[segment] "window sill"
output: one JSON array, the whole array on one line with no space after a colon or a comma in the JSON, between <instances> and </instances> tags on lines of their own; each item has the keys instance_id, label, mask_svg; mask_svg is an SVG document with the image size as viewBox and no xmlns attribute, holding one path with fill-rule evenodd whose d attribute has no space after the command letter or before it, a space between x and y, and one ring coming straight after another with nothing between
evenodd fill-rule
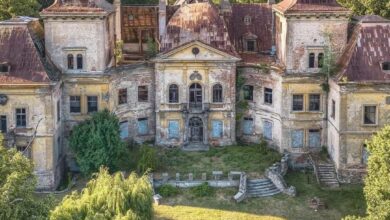
<instances>
[{"instance_id":1,"label":"window sill","mask_svg":"<svg viewBox=\"0 0 390 220\"><path fill-rule=\"evenodd\" d=\"M360 126L365 127L376 127L379 125L377 124L363 124Z\"/></svg>"}]
</instances>

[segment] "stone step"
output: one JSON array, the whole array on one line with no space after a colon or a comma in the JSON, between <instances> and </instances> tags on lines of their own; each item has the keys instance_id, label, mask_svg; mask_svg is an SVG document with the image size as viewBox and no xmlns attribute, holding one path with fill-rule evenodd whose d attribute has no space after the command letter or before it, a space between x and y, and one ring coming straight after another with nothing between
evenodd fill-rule
<instances>
[{"instance_id":1,"label":"stone step","mask_svg":"<svg viewBox=\"0 0 390 220\"><path fill-rule=\"evenodd\" d=\"M247 181L248 185L250 183L261 183L268 182L266 183L271 182L269 179L263 178L265 179L248 179Z\"/></svg>"},{"instance_id":2,"label":"stone step","mask_svg":"<svg viewBox=\"0 0 390 220\"><path fill-rule=\"evenodd\" d=\"M271 191L264 193L248 193L248 197L264 197L271 196L281 193L280 190L273 190L275 191Z\"/></svg>"},{"instance_id":3,"label":"stone step","mask_svg":"<svg viewBox=\"0 0 390 220\"><path fill-rule=\"evenodd\" d=\"M256 186L260 186L273 185L273 183L271 182L266 182L262 183L247 183L247 187Z\"/></svg>"},{"instance_id":4,"label":"stone step","mask_svg":"<svg viewBox=\"0 0 390 220\"><path fill-rule=\"evenodd\" d=\"M264 191L278 189L274 186L269 186L267 187L257 187L257 188L255 187L247 188L247 191Z\"/></svg>"}]
</instances>

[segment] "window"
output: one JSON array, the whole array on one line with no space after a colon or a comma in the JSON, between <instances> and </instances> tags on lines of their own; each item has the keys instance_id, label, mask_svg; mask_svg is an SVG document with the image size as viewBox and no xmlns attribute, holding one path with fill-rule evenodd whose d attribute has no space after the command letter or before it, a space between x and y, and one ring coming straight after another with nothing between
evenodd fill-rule
<instances>
[{"instance_id":1,"label":"window","mask_svg":"<svg viewBox=\"0 0 390 220\"><path fill-rule=\"evenodd\" d=\"M223 134L223 122L219 120L212 120L212 137L215 138L222 138Z\"/></svg>"},{"instance_id":2,"label":"window","mask_svg":"<svg viewBox=\"0 0 390 220\"><path fill-rule=\"evenodd\" d=\"M364 106L364 124L369 125L375 125L376 123L376 106Z\"/></svg>"},{"instance_id":3,"label":"window","mask_svg":"<svg viewBox=\"0 0 390 220\"><path fill-rule=\"evenodd\" d=\"M60 106L61 108L60 103L60 102L58 99L57 104L57 121L60 121L61 115L61 111Z\"/></svg>"},{"instance_id":4,"label":"window","mask_svg":"<svg viewBox=\"0 0 390 220\"><path fill-rule=\"evenodd\" d=\"M390 71L390 62L383 62L382 65L382 70L386 71Z\"/></svg>"},{"instance_id":5,"label":"window","mask_svg":"<svg viewBox=\"0 0 390 220\"><path fill-rule=\"evenodd\" d=\"M264 88L264 103L268 104L272 104L273 100L272 94L273 90L269 88Z\"/></svg>"},{"instance_id":6,"label":"window","mask_svg":"<svg viewBox=\"0 0 390 220\"><path fill-rule=\"evenodd\" d=\"M6 133L7 131L7 117L4 115L0 115L0 132L2 133Z\"/></svg>"},{"instance_id":7,"label":"window","mask_svg":"<svg viewBox=\"0 0 390 220\"><path fill-rule=\"evenodd\" d=\"M309 97L309 111L320 111L320 95L318 94L310 94Z\"/></svg>"},{"instance_id":8,"label":"window","mask_svg":"<svg viewBox=\"0 0 390 220\"><path fill-rule=\"evenodd\" d=\"M138 86L138 101L141 102L147 102L148 100L148 87L146 86Z\"/></svg>"},{"instance_id":9,"label":"window","mask_svg":"<svg viewBox=\"0 0 390 220\"><path fill-rule=\"evenodd\" d=\"M1 64L0 65L0 71L1 73L5 73L9 72L10 68L10 67L7 63L3 63Z\"/></svg>"},{"instance_id":10,"label":"window","mask_svg":"<svg viewBox=\"0 0 390 220\"><path fill-rule=\"evenodd\" d=\"M248 40L246 41L247 47L247 51L254 52L256 47L255 48L256 43L255 45L255 40Z\"/></svg>"},{"instance_id":11,"label":"window","mask_svg":"<svg viewBox=\"0 0 390 220\"><path fill-rule=\"evenodd\" d=\"M308 142L309 147L314 148L322 147L321 146L321 135L320 130L316 129L310 129L309 132L308 136L309 140L309 144Z\"/></svg>"},{"instance_id":12,"label":"window","mask_svg":"<svg viewBox=\"0 0 390 220\"><path fill-rule=\"evenodd\" d=\"M123 104L127 103L127 89L125 88L123 89L119 89L118 92L118 104L121 105L119 104Z\"/></svg>"},{"instance_id":13,"label":"window","mask_svg":"<svg viewBox=\"0 0 390 220\"><path fill-rule=\"evenodd\" d=\"M142 118L138 119L138 134L141 135L147 135L148 133L148 119L146 118Z\"/></svg>"},{"instance_id":14,"label":"window","mask_svg":"<svg viewBox=\"0 0 390 220\"><path fill-rule=\"evenodd\" d=\"M291 144L292 148L302 148L303 146L304 131L302 130L293 130L291 134L291 139L292 143Z\"/></svg>"},{"instance_id":15,"label":"window","mask_svg":"<svg viewBox=\"0 0 390 220\"><path fill-rule=\"evenodd\" d=\"M310 53L309 56L309 68L315 68L315 53Z\"/></svg>"},{"instance_id":16,"label":"window","mask_svg":"<svg viewBox=\"0 0 390 220\"><path fill-rule=\"evenodd\" d=\"M81 111L81 107L80 96L70 96L70 113L80 113Z\"/></svg>"},{"instance_id":17,"label":"window","mask_svg":"<svg viewBox=\"0 0 390 220\"><path fill-rule=\"evenodd\" d=\"M67 67L69 70L74 69L74 59L73 54L68 54L67 57Z\"/></svg>"},{"instance_id":18,"label":"window","mask_svg":"<svg viewBox=\"0 0 390 220\"><path fill-rule=\"evenodd\" d=\"M319 53L318 56L318 68L322 68L323 67L324 59L324 54L323 53Z\"/></svg>"},{"instance_id":19,"label":"window","mask_svg":"<svg viewBox=\"0 0 390 220\"><path fill-rule=\"evenodd\" d=\"M178 103L179 101L179 90L177 85L175 84L173 84L169 86L169 103Z\"/></svg>"},{"instance_id":20,"label":"window","mask_svg":"<svg viewBox=\"0 0 390 220\"><path fill-rule=\"evenodd\" d=\"M295 111L303 111L303 95L293 95L293 103L292 110Z\"/></svg>"},{"instance_id":21,"label":"window","mask_svg":"<svg viewBox=\"0 0 390 220\"><path fill-rule=\"evenodd\" d=\"M129 126L128 121L123 121L119 123L120 127L120 137L121 139L125 139L128 138L129 134L129 131L128 130Z\"/></svg>"},{"instance_id":22,"label":"window","mask_svg":"<svg viewBox=\"0 0 390 220\"><path fill-rule=\"evenodd\" d=\"M213 102L215 102L219 103L223 101L223 90L222 85L218 84L217 84L213 86Z\"/></svg>"},{"instance_id":23,"label":"window","mask_svg":"<svg viewBox=\"0 0 390 220\"><path fill-rule=\"evenodd\" d=\"M243 90L244 100L254 101L253 100L253 89L254 87L250 85L245 85L243 86Z\"/></svg>"},{"instance_id":24,"label":"window","mask_svg":"<svg viewBox=\"0 0 390 220\"><path fill-rule=\"evenodd\" d=\"M335 119L336 109L336 104L334 100L332 100L331 113L331 118Z\"/></svg>"},{"instance_id":25,"label":"window","mask_svg":"<svg viewBox=\"0 0 390 220\"><path fill-rule=\"evenodd\" d=\"M96 111L98 111L98 100L97 96L87 96L87 107L88 113L98 112Z\"/></svg>"},{"instance_id":26,"label":"window","mask_svg":"<svg viewBox=\"0 0 390 220\"><path fill-rule=\"evenodd\" d=\"M31 154L30 149L32 148L27 149L27 146L16 146L17 151L21 152L25 157L30 158L31 158Z\"/></svg>"},{"instance_id":27,"label":"window","mask_svg":"<svg viewBox=\"0 0 390 220\"><path fill-rule=\"evenodd\" d=\"M246 25L250 25L251 23L251 16L248 15L244 17L244 22Z\"/></svg>"},{"instance_id":28,"label":"window","mask_svg":"<svg viewBox=\"0 0 390 220\"><path fill-rule=\"evenodd\" d=\"M26 122L27 118L26 109L24 108L16 108L16 127L26 127Z\"/></svg>"},{"instance_id":29,"label":"window","mask_svg":"<svg viewBox=\"0 0 390 220\"><path fill-rule=\"evenodd\" d=\"M263 124L263 135L264 139L268 140L272 140L273 132L273 126L272 122L268 121L264 121Z\"/></svg>"},{"instance_id":30,"label":"window","mask_svg":"<svg viewBox=\"0 0 390 220\"><path fill-rule=\"evenodd\" d=\"M243 123L243 134L248 135L252 135L253 133L253 118L249 118L245 117Z\"/></svg>"},{"instance_id":31,"label":"window","mask_svg":"<svg viewBox=\"0 0 390 220\"><path fill-rule=\"evenodd\" d=\"M168 136L170 139L179 138L179 122L176 120L170 120L172 121L168 121Z\"/></svg>"},{"instance_id":32,"label":"window","mask_svg":"<svg viewBox=\"0 0 390 220\"><path fill-rule=\"evenodd\" d=\"M83 69L83 58L82 54L78 54L77 57L77 69L79 70Z\"/></svg>"}]
</instances>

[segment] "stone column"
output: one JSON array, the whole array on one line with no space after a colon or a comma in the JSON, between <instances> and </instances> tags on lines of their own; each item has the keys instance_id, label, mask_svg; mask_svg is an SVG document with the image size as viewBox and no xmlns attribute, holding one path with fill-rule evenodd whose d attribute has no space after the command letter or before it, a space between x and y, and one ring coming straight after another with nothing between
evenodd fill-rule
<instances>
[{"instance_id":1,"label":"stone column","mask_svg":"<svg viewBox=\"0 0 390 220\"><path fill-rule=\"evenodd\" d=\"M118 41L122 40L121 29L122 23L121 16L122 18L121 7L121 0L114 0L114 4L115 12L115 29L116 39L114 40Z\"/></svg>"}]
</instances>

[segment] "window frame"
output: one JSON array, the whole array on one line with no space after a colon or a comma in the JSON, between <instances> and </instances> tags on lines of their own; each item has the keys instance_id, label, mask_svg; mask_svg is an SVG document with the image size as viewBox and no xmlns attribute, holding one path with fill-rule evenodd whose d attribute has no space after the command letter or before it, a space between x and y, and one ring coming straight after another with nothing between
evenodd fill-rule
<instances>
[{"instance_id":1,"label":"window frame","mask_svg":"<svg viewBox=\"0 0 390 220\"><path fill-rule=\"evenodd\" d=\"M168 103L179 103L180 94L180 90L178 85L174 83L168 86ZM174 95L175 94L177 95Z\"/></svg>"},{"instance_id":2,"label":"window frame","mask_svg":"<svg viewBox=\"0 0 390 220\"><path fill-rule=\"evenodd\" d=\"M308 99L309 97L308 111L313 112L320 112L321 110L321 94L317 93L311 93L313 94L309 94L309 95ZM312 96L318 96L318 109L312 109Z\"/></svg>"},{"instance_id":3,"label":"window frame","mask_svg":"<svg viewBox=\"0 0 390 220\"><path fill-rule=\"evenodd\" d=\"M180 131L181 133L180 129L181 131L180 126L180 120L178 120L172 119L174 120L169 120L167 121L168 123L167 122L168 126L167 130L168 132L168 139L179 139L180 137ZM173 136L170 131L171 131L170 126L171 123L177 123L178 127L177 125L178 130L177 132L177 136Z\"/></svg>"},{"instance_id":4,"label":"window frame","mask_svg":"<svg viewBox=\"0 0 390 220\"><path fill-rule=\"evenodd\" d=\"M364 104L362 110L363 110L362 117L362 122L363 126L377 126L378 124L378 106L375 104ZM366 114L366 108L368 108L369 107L375 107L375 113L374 111L375 117L375 122L373 123L366 123L366 116L365 118Z\"/></svg>"},{"instance_id":5,"label":"window frame","mask_svg":"<svg viewBox=\"0 0 390 220\"><path fill-rule=\"evenodd\" d=\"M84 68L84 58L83 54L79 53L77 53L76 58L76 70L83 70ZM80 64L80 60L81 58L81 62Z\"/></svg>"},{"instance_id":6,"label":"window frame","mask_svg":"<svg viewBox=\"0 0 390 220\"><path fill-rule=\"evenodd\" d=\"M58 123L61 119L61 107L60 100L57 100L56 106L57 110L57 121Z\"/></svg>"},{"instance_id":7,"label":"window frame","mask_svg":"<svg viewBox=\"0 0 390 220\"><path fill-rule=\"evenodd\" d=\"M87 112L88 114L92 114L99 111L99 97L96 95L87 95L87 101L86 99L87 103L86 101L87 107ZM96 98L96 110L94 111L91 110L90 103L94 102L89 100L91 98Z\"/></svg>"},{"instance_id":8,"label":"window frame","mask_svg":"<svg viewBox=\"0 0 390 220\"><path fill-rule=\"evenodd\" d=\"M308 129L307 132L307 144L308 148L313 149L317 149L321 148L321 140L322 142L321 135L321 129ZM319 137L319 146L311 146L310 142L310 138L311 134L310 136L311 133L318 133Z\"/></svg>"},{"instance_id":9,"label":"window frame","mask_svg":"<svg viewBox=\"0 0 390 220\"><path fill-rule=\"evenodd\" d=\"M69 98L69 110L70 114L81 114L82 109L81 102L81 96L77 95L70 95ZM73 97L77 98L78 96L79 101L78 99L79 107L78 105L79 110L78 112L72 111L72 108L74 108L78 108L73 106L73 107L72 106L72 102L73 103L77 101L72 100L72 96Z\"/></svg>"},{"instance_id":10,"label":"window frame","mask_svg":"<svg viewBox=\"0 0 390 220\"><path fill-rule=\"evenodd\" d=\"M292 94L292 104L291 106L292 112L303 112L305 108L305 98L304 94ZM295 110L294 107L294 97L296 96L301 96L302 98L302 106L300 110Z\"/></svg>"},{"instance_id":11,"label":"window frame","mask_svg":"<svg viewBox=\"0 0 390 220\"><path fill-rule=\"evenodd\" d=\"M253 85L245 85L242 87L243 95L243 100L250 101L254 102L253 101L254 87ZM250 94L249 93L249 98L246 97L245 92L246 89L244 88L250 88L249 92Z\"/></svg>"},{"instance_id":12,"label":"window frame","mask_svg":"<svg viewBox=\"0 0 390 220\"><path fill-rule=\"evenodd\" d=\"M390 61L386 61L381 63L381 67L382 71L386 72L390 72ZM387 68L387 69L384 68L388 67Z\"/></svg>"},{"instance_id":13,"label":"window frame","mask_svg":"<svg viewBox=\"0 0 390 220\"><path fill-rule=\"evenodd\" d=\"M139 85L137 88L137 98L138 102L148 102L149 100L149 89L147 85ZM141 92L143 93L147 92L146 93L146 99L143 98L143 99L140 98L141 94ZM147 88L142 91L141 90L141 87L144 87Z\"/></svg>"},{"instance_id":14,"label":"window frame","mask_svg":"<svg viewBox=\"0 0 390 220\"><path fill-rule=\"evenodd\" d=\"M314 52L310 52L309 54L308 61L309 61L308 63L308 67L309 69L313 69L316 68L315 63L316 63L315 60L316 56Z\"/></svg>"},{"instance_id":15,"label":"window frame","mask_svg":"<svg viewBox=\"0 0 390 220\"><path fill-rule=\"evenodd\" d=\"M272 88L264 87L264 104L271 105L273 104L273 90ZM270 103L269 100L268 101L269 97L269 95L270 97ZM267 97L268 96L268 99Z\"/></svg>"},{"instance_id":16,"label":"window frame","mask_svg":"<svg viewBox=\"0 0 390 220\"><path fill-rule=\"evenodd\" d=\"M336 101L333 99L331 99L331 104L330 108L331 106L330 114L331 114L330 116L334 121L336 117Z\"/></svg>"},{"instance_id":17,"label":"window frame","mask_svg":"<svg viewBox=\"0 0 390 220\"><path fill-rule=\"evenodd\" d=\"M23 107L18 107L16 108L15 109L15 127L18 128L26 128L28 124L27 119L28 119L27 114L28 116L28 112L27 108ZM23 117L24 115L23 123L24 121L24 125L22 122L22 125L19 125L19 120L21 120L17 118L20 116ZM18 110L24 110L24 113L18 113Z\"/></svg>"},{"instance_id":18,"label":"window frame","mask_svg":"<svg viewBox=\"0 0 390 220\"><path fill-rule=\"evenodd\" d=\"M0 133L7 133L8 129L8 119L7 115L0 115Z\"/></svg>"},{"instance_id":19,"label":"window frame","mask_svg":"<svg viewBox=\"0 0 390 220\"><path fill-rule=\"evenodd\" d=\"M72 53L68 53L67 56L67 70L74 70L75 67L74 62L74 55Z\"/></svg>"},{"instance_id":20,"label":"window frame","mask_svg":"<svg viewBox=\"0 0 390 220\"><path fill-rule=\"evenodd\" d=\"M294 149L300 149L304 148L305 142L305 130L303 129L295 129L291 131L291 148ZM301 146L294 147L293 142L294 144L293 137L293 132L301 132L302 134Z\"/></svg>"},{"instance_id":21,"label":"window frame","mask_svg":"<svg viewBox=\"0 0 390 220\"><path fill-rule=\"evenodd\" d=\"M149 121L148 117L144 117L142 118L138 118L137 121L137 135L140 136L145 136L149 134ZM144 133L139 131L142 131L140 130L140 126L139 126L140 121L146 121L146 126L147 128Z\"/></svg>"},{"instance_id":22,"label":"window frame","mask_svg":"<svg viewBox=\"0 0 390 220\"><path fill-rule=\"evenodd\" d=\"M118 105L120 105L127 104L128 102L128 93L127 88L122 88L118 89Z\"/></svg>"},{"instance_id":23,"label":"window frame","mask_svg":"<svg viewBox=\"0 0 390 220\"><path fill-rule=\"evenodd\" d=\"M245 40L246 47L245 50L248 52L256 52L256 40L254 39L249 39ZM250 50L249 47L249 42L253 43L253 46L254 47L250 48L254 50Z\"/></svg>"},{"instance_id":24,"label":"window frame","mask_svg":"<svg viewBox=\"0 0 390 220\"><path fill-rule=\"evenodd\" d=\"M223 103L223 87L220 83L216 83L218 84L213 85L212 90L212 102L215 103Z\"/></svg>"},{"instance_id":25,"label":"window frame","mask_svg":"<svg viewBox=\"0 0 390 220\"><path fill-rule=\"evenodd\" d=\"M253 129L254 123L254 118L252 117L244 117L243 119L242 130L242 134L245 135L253 135L254 131L254 127ZM245 128L245 121L250 121L252 122L251 127L251 132L247 133L244 128Z\"/></svg>"},{"instance_id":26,"label":"window frame","mask_svg":"<svg viewBox=\"0 0 390 220\"><path fill-rule=\"evenodd\" d=\"M212 119L214 120L211 120L211 137L214 139L219 139L223 138L224 130L224 124L223 120L216 119ZM221 125L221 130L218 136L216 135L214 135L214 123L220 123Z\"/></svg>"}]
</instances>

